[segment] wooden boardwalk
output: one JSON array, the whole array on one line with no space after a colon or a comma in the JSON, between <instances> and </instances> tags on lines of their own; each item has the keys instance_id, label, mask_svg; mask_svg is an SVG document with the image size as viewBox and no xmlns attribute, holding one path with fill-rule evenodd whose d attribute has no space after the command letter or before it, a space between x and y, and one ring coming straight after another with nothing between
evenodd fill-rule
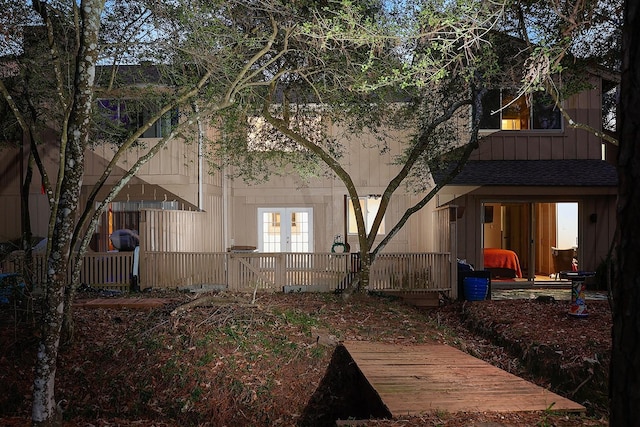
<instances>
[{"instance_id":1,"label":"wooden boardwalk","mask_svg":"<svg viewBox=\"0 0 640 427\"><path fill-rule=\"evenodd\" d=\"M522 379L461 351L443 344L430 344L410 346L368 342L348 341L343 344L369 383L376 391L393 416L416 415L433 411L460 412L517 412L550 410L572 412L584 412L585 408L581 405Z\"/></svg>"}]
</instances>

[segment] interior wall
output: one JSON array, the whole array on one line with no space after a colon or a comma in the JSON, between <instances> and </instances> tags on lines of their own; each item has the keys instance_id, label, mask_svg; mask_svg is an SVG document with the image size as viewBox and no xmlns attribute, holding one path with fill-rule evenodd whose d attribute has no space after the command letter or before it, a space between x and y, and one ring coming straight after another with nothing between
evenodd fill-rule
<instances>
[{"instance_id":1,"label":"interior wall","mask_svg":"<svg viewBox=\"0 0 640 427\"><path fill-rule=\"evenodd\" d=\"M536 258L535 274L548 275L554 272L553 266L553 262L551 254L551 247L556 246L557 226L556 216L557 208L555 203L537 203L535 206L536 224L535 235L536 247Z\"/></svg>"},{"instance_id":2,"label":"interior wall","mask_svg":"<svg viewBox=\"0 0 640 427\"><path fill-rule=\"evenodd\" d=\"M503 236L504 244L503 248L511 250L516 252L520 261L520 265L524 275L529 268L529 226L530 216L528 203L519 203L515 204L504 204L504 234Z\"/></svg>"},{"instance_id":3,"label":"interior wall","mask_svg":"<svg viewBox=\"0 0 640 427\"><path fill-rule=\"evenodd\" d=\"M485 221L483 225L484 241L483 247L488 248L502 248L502 215L501 204L497 203L485 203L485 213L484 217ZM490 222L487 222L487 208L492 209L492 217Z\"/></svg>"}]
</instances>

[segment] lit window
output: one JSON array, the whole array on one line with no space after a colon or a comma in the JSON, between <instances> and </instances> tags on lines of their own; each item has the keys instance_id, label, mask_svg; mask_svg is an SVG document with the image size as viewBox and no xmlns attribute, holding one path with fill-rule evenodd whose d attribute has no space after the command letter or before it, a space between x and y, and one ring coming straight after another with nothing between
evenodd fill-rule
<instances>
[{"instance_id":1,"label":"lit window","mask_svg":"<svg viewBox=\"0 0 640 427\"><path fill-rule=\"evenodd\" d=\"M532 97L533 101L529 102L525 96L515 97L514 92L507 90L490 90L484 97L482 102L483 108L483 114L480 123L480 128L489 130L517 130L540 129L561 129L561 113L553 101L548 95L541 93L534 93Z\"/></svg>"},{"instance_id":2,"label":"lit window","mask_svg":"<svg viewBox=\"0 0 640 427\"><path fill-rule=\"evenodd\" d=\"M363 215L367 234L371 231L372 226L380 206L381 198L379 197L361 197L359 200ZM352 203L349 203L348 222L348 230L349 234L357 234L358 232L354 208ZM377 234L385 234L385 218L383 217L379 228Z\"/></svg>"},{"instance_id":3,"label":"lit window","mask_svg":"<svg viewBox=\"0 0 640 427\"><path fill-rule=\"evenodd\" d=\"M247 136L248 146L251 151L270 151L275 150L287 152L301 151L303 148L299 144L277 130L268 122L262 117L252 117L248 118L249 131ZM304 135L307 139L316 144L321 144L325 137L323 130L322 120L320 116L295 118L290 125L290 129L297 133Z\"/></svg>"}]
</instances>

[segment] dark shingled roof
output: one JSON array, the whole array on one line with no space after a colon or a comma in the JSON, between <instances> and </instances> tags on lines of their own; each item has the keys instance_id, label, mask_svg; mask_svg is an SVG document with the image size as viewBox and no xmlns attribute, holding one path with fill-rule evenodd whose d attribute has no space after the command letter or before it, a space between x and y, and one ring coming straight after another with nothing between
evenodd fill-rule
<instances>
[{"instance_id":1,"label":"dark shingled roof","mask_svg":"<svg viewBox=\"0 0 640 427\"><path fill-rule=\"evenodd\" d=\"M487 161L468 161L459 175L448 185L508 186L587 186L592 187L617 186L617 172L614 166L604 161L587 159L583 160L519 160ZM437 183L444 178L444 172L433 174Z\"/></svg>"}]
</instances>

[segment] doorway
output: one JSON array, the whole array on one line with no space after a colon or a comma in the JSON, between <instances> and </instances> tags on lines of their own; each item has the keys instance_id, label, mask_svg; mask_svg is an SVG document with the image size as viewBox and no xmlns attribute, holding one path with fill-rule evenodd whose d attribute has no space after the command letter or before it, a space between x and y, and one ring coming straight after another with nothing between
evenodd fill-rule
<instances>
[{"instance_id":1,"label":"doorway","mask_svg":"<svg viewBox=\"0 0 640 427\"><path fill-rule=\"evenodd\" d=\"M313 208L258 208L258 250L261 252L311 252L313 248Z\"/></svg>"},{"instance_id":2,"label":"doorway","mask_svg":"<svg viewBox=\"0 0 640 427\"><path fill-rule=\"evenodd\" d=\"M522 277L531 280L547 278L555 272L551 248L563 246L577 248L579 239L578 232L578 202L484 202L482 208L483 238L483 248L496 248L509 250L516 253L522 270Z\"/></svg>"}]
</instances>

